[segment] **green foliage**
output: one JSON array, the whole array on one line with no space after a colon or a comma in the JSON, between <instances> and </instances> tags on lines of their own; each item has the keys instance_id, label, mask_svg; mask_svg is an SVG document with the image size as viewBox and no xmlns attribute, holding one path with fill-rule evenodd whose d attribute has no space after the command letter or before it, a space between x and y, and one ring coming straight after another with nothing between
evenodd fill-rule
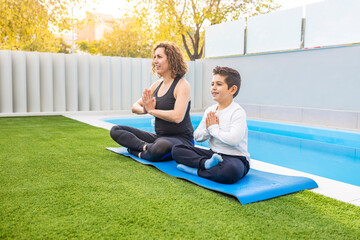
<instances>
[{"instance_id":1,"label":"green foliage","mask_svg":"<svg viewBox=\"0 0 360 240\"><path fill-rule=\"evenodd\" d=\"M150 58L152 47L156 42L168 40L177 43L187 54L189 61L203 57L204 43L204 29L209 25L267 12L276 8L273 0L255 1L197 0L181 0L177 1L171 0L135 0L134 9L129 12L125 18L119 21L113 26L113 30L105 34L104 39L86 46L81 46L82 51L92 54L98 54L112 56L137 57ZM71 9L78 8L88 1L74 0L0 0L0 14L2 18L0 24L0 49L48 52L70 52L69 47L65 43L54 36L54 30L61 31L65 30L70 31L80 25L80 21L71 18Z\"/></svg>"},{"instance_id":2,"label":"green foliage","mask_svg":"<svg viewBox=\"0 0 360 240\"><path fill-rule=\"evenodd\" d=\"M181 42L183 47L187 54L190 60L202 58L204 47L204 30L207 26L237 19L241 17L247 17L265 13L275 9L279 6L271 0L260 1L214 0L181 0L177 1L173 0L150 0L148 1L138 0L135 9L131 14L140 19L139 23L146 23L152 29L154 42L161 40L167 37L169 41L174 39L176 43Z\"/></svg>"},{"instance_id":3,"label":"green foliage","mask_svg":"<svg viewBox=\"0 0 360 240\"><path fill-rule=\"evenodd\" d=\"M116 146L115 142L110 138L108 130L97 128L60 116L52 117L30 117L0 118L0 239L7 239L357 239L360 234L360 208L309 191L305 191L251 204L242 205L234 198L202 188L194 184L170 176L150 167L105 150L105 146Z\"/></svg>"},{"instance_id":4,"label":"green foliage","mask_svg":"<svg viewBox=\"0 0 360 240\"><path fill-rule=\"evenodd\" d=\"M66 43L62 38L58 38L57 41L58 39L59 44L58 44L60 48L58 51L58 53L62 53L69 54L72 52L72 46Z\"/></svg>"},{"instance_id":5,"label":"green foliage","mask_svg":"<svg viewBox=\"0 0 360 240\"><path fill-rule=\"evenodd\" d=\"M136 18L127 18L121 19L121 21L114 24L112 31L104 33L104 40L99 42L99 46L98 50L102 55L111 56L118 56L138 58L151 58L153 42L150 35L147 31L148 28L144 28L144 25L138 23Z\"/></svg>"},{"instance_id":6,"label":"green foliage","mask_svg":"<svg viewBox=\"0 0 360 240\"><path fill-rule=\"evenodd\" d=\"M80 42L76 42L76 44L79 50L83 52L89 53L93 55L97 55L99 52L99 48L101 43L100 42L102 41L94 41L90 44L89 45L88 41L78 41Z\"/></svg>"},{"instance_id":7,"label":"green foliage","mask_svg":"<svg viewBox=\"0 0 360 240\"><path fill-rule=\"evenodd\" d=\"M96 41L86 42L88 41L77 42L78 50L92 54L97 54L107 56L117 56L138 58L136 57L146 58L151 57L151 52L153 43L152 39L152 35L147 33L148 28L144 27L147 24L140 24L137 18L124 16L122 19L108 19L106 15L87 13L86 18L80 21L79 28L80 30L86 30L87 34L97 27L100 28L109 29L104 31L103 39ZM79 33L82 38L82 35L83 33ZM85 37L88 38L92 37Z\"/></svg>"},{"instance_id":8,"label":"green foliage","mask_svg":"<svg viewBox=\"0 0 360 240\"><path fill-rule=\"evenodd\" d=\"M67 10L81 2L80 0L66 0L62 1L52 0L0 0L0 14L1 18L0 25L0 49L48 52L62 52L67 51L62 41L58 40L52 32L55 28L59 30L71 30L71 13Z\"/></svg>"},{"instance_id":9,"label":"green foliage","mask_svg":"<svg viewBox=\"0 0 360 240\"><path fill-rule=\"evenodd\" d=\"M76 44L79 50L84 52L88 52L90 47L89 48L89 44L88 41L80 41L76 42Z\"/></svg>"}]
</instances>

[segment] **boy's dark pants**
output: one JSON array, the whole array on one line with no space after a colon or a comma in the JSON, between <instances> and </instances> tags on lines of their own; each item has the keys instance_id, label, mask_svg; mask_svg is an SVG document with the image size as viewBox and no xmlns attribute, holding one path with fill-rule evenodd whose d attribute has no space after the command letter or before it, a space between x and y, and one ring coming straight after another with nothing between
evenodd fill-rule
<instances>
[{"instance_id":1,"label":"boy's dark pants","mask_svg":"<svg viewBox=\"0 0 360 240\"><path fill-rule=\"evenodd\" d=\"M185 145L181 144L179 145L175 145L172 149L172 157L177 163L185 165L194 168L198 168L198 176L217 182L222 183L231 184L236 182L242 178L248 173L249 169L249 164L245 156L237 156L222 154L220 154L224 162L221 162L217 165L209 169L205 169L204 164L207 159L211 158L214 153L211 149L205 149L193 146Z\"/></svg>"}]
</instances>

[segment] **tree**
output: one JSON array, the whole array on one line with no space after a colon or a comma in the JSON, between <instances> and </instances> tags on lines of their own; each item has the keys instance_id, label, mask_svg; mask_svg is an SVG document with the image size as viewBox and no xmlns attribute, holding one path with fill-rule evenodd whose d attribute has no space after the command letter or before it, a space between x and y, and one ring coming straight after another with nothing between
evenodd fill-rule
<instances>
[{"instance_id":1,"label":"tree","mask_svg":"<svg viewBox=\"0 0 360 240\"><path fill-rule=\"evenodd\" d=\"M92 55L97 55L99 52L100 41L93 41L90 45L88 41L78 41L80 42L76 42L76 46L77 45L79 50L83 52L90 53Z\"/></svg>"},{"instance_id":2,"label":"tree","mask_svg":"<svg viewBox=\"0 0 360 240\"><path fill-rule=\"evenodd\" d=\"M72 46L68 44L61 38L57 38L58 42L59 42L58 47L59 45L59 50L56 52L61 53L70 54L72 51Z\"/></svg>"},{"instance_id":3,"label":"tree","mask_svg":"<svg viewBox=\"0 0 360 240\"><path fill-rule=\"evenodd\" d=\"M143 24L137 23L138 19L131 17L127 17L122 19L114 24L112 31L106 32L104 34L104 39L99 42L98 52L103 55L110 56L136 57L147 58L151 57L152 47L153 43L151 34L147 32L149 28L145 28Z\"/></svg>"},{"instance_id":4,"label":"tree","mask_svg":"<svg viewBox=\"0 0 360 240\"><path fill-rule=\"evenodd\" d=\"M0 27L0 49L35 51L42 51L57 52L61 50L60 40L56 39L52 32L55 28L60 31L65 30L70 30L72 26L71 11L67 10L79 4L81 0L65 0L61 1L55 0L0 0L0 14L1 18Z\"/></svg>"},{"instance_id":5,"label":"tree","mask_svg":"<svg viewBox=\"0 0 360 240\"><path fill-rule=\"evenodd\" d=\"M242 1L234 0L150 0L144 1L138 0L133 14L143 22L149 23L155 34L154 39L163 39L163 32L167 33L172 33L175 41L179 41L177 36L181 36L182 44L190 60L200 59L203 55L204 43L204 28L207 26L237 19L241 17L247 17L270 12L279 6L271 0L256 1L246 0Z\"/></svg>"}]
</instances>

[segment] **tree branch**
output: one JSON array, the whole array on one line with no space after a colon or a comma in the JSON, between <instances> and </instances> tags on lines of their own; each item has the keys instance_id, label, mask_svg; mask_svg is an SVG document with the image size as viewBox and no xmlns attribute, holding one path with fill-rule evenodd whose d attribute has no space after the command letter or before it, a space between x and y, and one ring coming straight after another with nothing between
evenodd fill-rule
<instances>
[{"instance_id":1,"label":"tree branch","mask_svg":"<svg viewBox=\"0 0 360 240\"><path fill-rule=\"evenodd\" d=\"M191 61L195 60L193 54L192 55L187 44L185 35L183 34L181 34L184 46L187 53Z\"/></svg>"}]
</instances>

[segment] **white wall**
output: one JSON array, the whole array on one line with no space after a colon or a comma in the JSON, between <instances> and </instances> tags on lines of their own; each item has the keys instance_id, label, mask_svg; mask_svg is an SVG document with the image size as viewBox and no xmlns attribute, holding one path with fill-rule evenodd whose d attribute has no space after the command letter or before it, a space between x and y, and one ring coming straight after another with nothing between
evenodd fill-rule
<instances>
[{"instance_id":1,"label":"white wall","mask_svg":"<svg viewBox=\"0 0 360 240\"><path fill-rule=\"evenodd\" d=\"M203 72L204 106L208 106L213 103L210 94L210 83L212 70L216 65L232 67L238 70L242 77L242 85L237 100L244 104L269 105L288 107L295 107L350 111L356 111L360 112L360 96L359 92L360 88L360 45L333 48L293 51L289 52L243 56L227 58L207 59L204 61Z\"/></svg>"}]
</instances>

